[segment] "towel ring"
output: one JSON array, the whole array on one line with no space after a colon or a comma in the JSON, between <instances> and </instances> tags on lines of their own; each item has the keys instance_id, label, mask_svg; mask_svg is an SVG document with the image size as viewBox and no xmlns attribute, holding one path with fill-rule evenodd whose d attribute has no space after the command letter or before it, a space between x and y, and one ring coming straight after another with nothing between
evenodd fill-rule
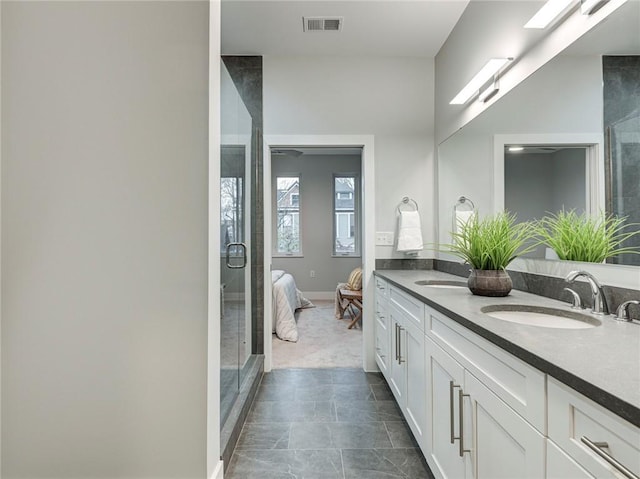
<instances>
[{"instance_id":1,"label":"towel ring","mask_svg":"<svg viewBox=\"0 0 640 479\"><path fill-rule=\"evenodd\" d=\"M457 202L454 206L454 211L458 211L458 210L462 211L467 210L473 211L475 210L475 206L472 200L464 196L460 196ZM462 208L460 207L465 207L467 208Z\"/></svg>"},{"instance_id":2,"label":"towel ring","mask_svg":"<svg viewBox=\"0 0 640 479\"><path fill-rule=\"evenodd\" d=\"M406 196L405 197L404 196L399 204L398 203L397 209L398 215L402 211L401 207L406 204L410 209L406 211L418 211L418 205L416 201Z\"/></svg>"}]
</instances>

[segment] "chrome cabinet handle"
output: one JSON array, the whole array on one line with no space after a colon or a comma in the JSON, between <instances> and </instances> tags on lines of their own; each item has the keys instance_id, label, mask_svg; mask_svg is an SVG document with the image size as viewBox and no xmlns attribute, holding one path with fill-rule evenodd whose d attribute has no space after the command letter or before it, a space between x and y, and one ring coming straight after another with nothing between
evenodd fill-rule
<instances>
[{"instance_id":1,"label":"chrome cabinet handle","mask_svg":"<svg viewBox=\"0 0 640 479\"><path fill-rule=\"evenodd\" d=\"M449 381L449 388L450 396L449 394L450 404L450 441L453 445L455 440L460 439L454 435L454 388L460 388L461 386L454 384L454 381Z\"/></svg>"},{"instance_id":2,"label":"chrome cabinet handle","mask_svg":"<svg viewBox=\"0 0 640 479\"><path fill-rule=\"evenodd\" d=\"M395 358L397 362L399 358L399 353L398 342L399 334L398 327L399 327L398 323L396 323L394 324L395 328Z\"/></svg>"},{"instance_id":3,"label":"chrome cabinet handle","mask_svg":"<svg viewBox=\"0 0 640 479\"><path fill-rule=\"evenodd\" d=\"M460 427L459 456L462 458L465 452L471 452L471 449L464 449L464 411L463 407L464 397L470 397L470 395L463 393L462 389L458 390L459 402L459 419Z\"/></svg>"},{"instance_id":4,"label":"chrome cabinet handle","mask_svg":"<svg viewBox=\"0 0 640 479\"><path fill-rule=\"evenodd\" d=\"M607 442L595 442L583 435L580 440L594 452L608 463L615 469L625 477L629 479L640 479L636 474L631 471L612 456L602 449L609 447Z\"/></svg>"},{"instance_id":5,"label":"chrome cabinet handle","mask_svg":"<svg viewBox=\"0 0 640 479\"><path fill-rule=\"evenodd\" d=\"M403 326L398 325L398 333L399 331L398 338L398 364L402 364L402 363L407 361L402 358L401 341L401 334L400 334L405 328L401 327Z\"/></svg>"}]
</instances>

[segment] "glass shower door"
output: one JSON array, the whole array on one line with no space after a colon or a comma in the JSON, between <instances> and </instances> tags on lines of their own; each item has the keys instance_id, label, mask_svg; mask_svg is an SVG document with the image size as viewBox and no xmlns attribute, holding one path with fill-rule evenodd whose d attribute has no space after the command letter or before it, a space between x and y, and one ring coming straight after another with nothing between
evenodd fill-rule
<instances>
[{"instance_id":1,"label":"glass shower door","mask_svg":"<svg viewBox=\"0 0 640 479\"><path fill-rule=\"evenodd\" d=\"M221 425L225 422L238 395L242 379L242 370L251 354L251 269L247 264L250 253L248 244L250 236L250 196L247 179L251 163L251 118L234 85L223 63L221 72L221 149L220 192L221 318Z\"/></svg>"}]
</instances>

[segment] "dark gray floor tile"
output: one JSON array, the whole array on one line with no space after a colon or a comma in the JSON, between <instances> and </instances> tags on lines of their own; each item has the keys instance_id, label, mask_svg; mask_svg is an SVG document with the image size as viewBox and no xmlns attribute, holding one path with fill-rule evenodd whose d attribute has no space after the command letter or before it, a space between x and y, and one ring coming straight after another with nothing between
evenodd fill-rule
<instances>
[{"instance_id":1,"label":"dark gray floor tile","mask_svg":"<svg viewBox=\"0 0 640 479\"><path fill-rule=\"evenodd\" d=\"M236 446L236 450L247 449L285 449L289 448L290 424L288 423L281 424L277 423L260 424L250 423L245 423Z\"/></svg>"},{"instance_id":2,"label":"dark gray floor tile","mask_svg":"<svg viewBox=\"0 0 640 479\"><path fill-rule=\"evenodd\" d=\"M386 382L378 385L372 384L370 387L373 392L375 399L379 401L386 400L395 400L392 392L388 385L387 386Z\"/></svg>"},{"instance_id":3,"label":"dark gray floor tile","mask_svg":"<svg viewBox=\"0 0 640 479\"><path fill-rule=\"evenodd\" d=\"M333 399L337 402L368 400L372 401L376 399L370 387L368 384L355 385L345 384L336 384L333 386L334 390Z\"/></svg>"},{"instance_id":4,"label":"dark gray floor tile","mask_svg":"<svg viewBox=\"0 0 640 479\"><path fill-rule=\"evenodd\" d=\"M342 422L369 422L392 421L403 421L402 414L395 401L361 401L348 401L336 402L337 421Z\"/></svg>"},{"instance_id":5,"label":"dark gray floor tile","mask_svg":"<svg viewBox=\"0 0 640 479\"><path fill-rule=\"evenodd\" d=\"M233 455L224 479L286 479L343 479L343 471L340 450L293 450L259 451L253 450L249 451L236 451Z\"/></svg>"},{"instance_id":6,"label":"dark gray floor tile","mask_svg":"<svg viewBox=\"0 0 640 479\"><path fill-rule=\"evenodd\" d=\"M405 422L387 422L385 423L393 448L417 448L419 447L407 423Z\"/></svg>"},{"instance_id":7,"label":"dark gray floor tile","mask_svg":"<svg viewBox=\"0 0 640 479\"><path fill-rule=\"evenodd\" d=\"M332 384L332 369L275 369L270 372L265 374L263 380L264 384L274 384L272 383L298 385L303 386L307 385L309 386L323 384Z\"/></svg>"},{"instance_id":8,"label":"dark gray floor tile","mask_svg":"<svg viewBox=\"0 0 640 479\"><path fill-rule=\"evenodd\" d=\"M331 401L334 397L334 384L323 384L325 385L303 386L296 387L295 392L295 401Z\"/></svg>"},{"instance_id":9,"label":"dark gray floor tile","mask_svg":"<svg viewBox=\"0 0 640 479\"><path fill-rule=\"evenodd\" d=\"M260 386L256 395L255 401L289 401L294 400L296 387L294 385L270 384Z\"/></svg>"},{"instance_id":10,"label":"dark gray floor tile","mask_svg":"<svg viewBox=\"0 0 640 479\"><path fill-rule=\"evenodd\" d=\"M366 374L367 382L370 384L376 384L374 385L382 384L386 384L386 382L383 375L379 372L375 373L371 372L367 372Z\"/></svg>"},{"instance_id":11,"label":"dark gray floor tile","mask_svg":"<svg viewBox=\"0 0 640 479\"><path fill-rule=\"evenodd\" d=\"M433 478L419 450L413 449L344 449L342 453L345 475L345 479L388 479L392 478L429 479Z\"/></svg>"},{"instance_id":12,"label":"dark gray floor tile","mask_svg":"<svg viewBox=\"0 0 640 479\"><path fill-rule=\"evenodd\" d=\"M341 368L343 369L336 369L332 371L332 379L334 384L364 385L369 384L367 374L363 370L355 369Z\"/></svg>"},{"instance_id":13,"label":"dark gray floor tile","mask_svg":"<svg viewBox=\"0 0 640 479\"><path fill-rule=\"evenodd\" d=\"M292 423L289 444L289 449L359 448L391 448L392 445L384 423Z\"/></svg>"},{"instance_id":14,"label":"dark gray floor tile","mask_svg":"<svg viewBox=\"0 0 640 479\"><path fill-rule=\"evenodd\" d=\"M260 402L254 402L247 419L247 423L296 422L336 422L335 403L328 401L321 402L311 401L262 401Z\"/></svg>"}]
</instances>

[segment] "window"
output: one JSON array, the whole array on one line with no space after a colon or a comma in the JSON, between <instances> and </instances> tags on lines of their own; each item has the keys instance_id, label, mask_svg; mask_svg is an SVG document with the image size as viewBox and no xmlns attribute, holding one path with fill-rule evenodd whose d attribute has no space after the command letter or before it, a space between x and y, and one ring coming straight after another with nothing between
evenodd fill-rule
<instances>
[{"instance_id":1,"label":"window","mask_svg":"<svg viewBox=\"0 0 640 479\"><path fill-rule=\"evenodd\" d=\"M221 177L221 193L220 197L221 205L220 213L221 229L220 227L221 236L220 241L221 251L224 252L228 243L240 242L244 242L244 224L243 205L244 189L242 177L229 176L227 177Z\"/></svg>"},{"instance_id":2,"label":"window","mask_svg":"<svg viewBox=\"0 0 640 479\"><path fill-rule=\"evenodd\" d=\"M276 177L276 252L280 254L301 254L300 229L300 185L299 176Z\"/></svg>"},{"instance_id":3,"label":"window","mask_svg":"<svg viewBox=\"0 0 640 479\"><path fill-rule=\"evenodd\" d=\"M355 175L334 175L334 255L356 256L360 254L360 238L358 214L359 204L359 178Z\"/></svg>"}]
</instances>

